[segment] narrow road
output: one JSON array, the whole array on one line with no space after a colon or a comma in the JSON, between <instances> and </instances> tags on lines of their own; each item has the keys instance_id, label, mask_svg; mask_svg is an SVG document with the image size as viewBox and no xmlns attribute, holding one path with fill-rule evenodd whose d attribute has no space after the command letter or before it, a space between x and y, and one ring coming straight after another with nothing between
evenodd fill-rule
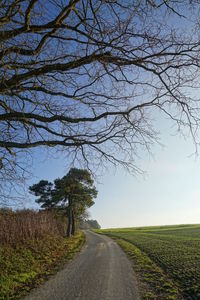
<instances>
[{"instance_id":1,"label":"narrow road","mask_svg":"<svg viewBox=\"0 0 200 300\"><path fill-rule=\"evenodd\" d=\"M124 253L116 243L106 236L100 235L87 231L87 244L77 257L69 263L60 271L55 275L51 277L48 281L32 291L25 299L26 300L96 300L138 300L140 299L135 276L131 264Z\"/></svg>"}]
</instances>

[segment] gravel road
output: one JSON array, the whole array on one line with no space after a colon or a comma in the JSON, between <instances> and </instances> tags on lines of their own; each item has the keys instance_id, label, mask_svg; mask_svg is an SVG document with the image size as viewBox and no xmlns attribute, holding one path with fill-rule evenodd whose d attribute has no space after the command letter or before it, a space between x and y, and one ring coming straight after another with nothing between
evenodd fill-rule
<instances>
[{"instance_id":1,"label":"gravel road","mask_svg":"<svg viewBox=\"0 0 200 300\"><path fill-rule=\"evenodd\" d=\"M38 288L34 289L24 300L95 300L138 300L140 299L135 276L131 264L124 253L114 241L105 236L96 234L86 230L87 243L83 250L59 272Z\"/></svg>"}]
</instances>

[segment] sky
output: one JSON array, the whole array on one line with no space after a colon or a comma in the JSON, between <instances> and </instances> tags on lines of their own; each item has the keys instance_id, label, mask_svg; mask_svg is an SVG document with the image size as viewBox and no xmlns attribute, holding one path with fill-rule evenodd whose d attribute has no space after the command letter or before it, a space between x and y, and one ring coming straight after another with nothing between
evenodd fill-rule
<instances>
[{"instance_id":1,"label":"sky","mask_svg":"<svg viewBox=\"0 0 200 300\"><path fill-rule=\"evenodd\" d=\"M104 178L103 183L99 191L99 197L95 205L91 210L92 217L96 218L104 228L117 227L129 227L155 225L180 224L199 223L200 213L200 165L199 158L191 157L187 156L192 153L192 148L187 141L180 140L173 137L168 137L165 149L156 149L154 159L143 159L142 166L147 173L145 177L136 178L124 173L120 170L114 175L107 174Z\"/></svg>"},{"instance_id":2,"label":"sky","mask_svg":"<svg viewBox=\"0 0 200 300\"><path fill-rule=\"evenodd\" d=\"M117 170L109 169L109 172L102 178L101 182L98 186L99 194L95 204L90 210L92 218L97 219L100 224L103 228L128 227L160 225L200 223L200 156L194 155L195 147L190 137L183 138L182 136L175 134L175 129L170 121L160 116L156 115L156 129L160 129L160 141L164 146L155 145L152 149L153 157L151 157L146 153L141 154L141 159L138 163L141 168L146 172L145 176L134 177L119 168ZM176 19L172 19L172 21L176 23Z\"/></svg>"},{"instance_id":3,"label":"sky","mask_svg":"<svg viewBox=\"0 0 200 300\"><path fill-rule=\"evenodd\" d=\"M164 146L155 145L152 149L153 157L144 152L140 161L138 161L139 166L145 171L145 175L134 176L129 174L119 167L115 169L110 166L95 184L98 191L98 196L93 207L89 209L90 217L97 220L102 228L127 227L175 224L183 224L200 223L200 158L194 154L195 148L190 138L184 138L175 134L170 122L164 119L160 119L157 123L161 129L161 142ZM35 159L34 164L34 175L29 184L38 182L41 179L47 179L51 181L66 174L69 170L63 157L55 158L43 156L40 151L40 159ZM34 203L29 200L26 205L28 207L36 207Z\"/></svg>"},{"instance_id":4,"label":"sky","mask_svg":"<svg viewBox=\"0 0 200 300\"><path fill-rule=\"evenodd\" d=\"M98 191L98 197L95 204L89 211L92 218L97 220L102 228L127 227L177 224L200 223L200 157L193 155L195 148L190 138L184 138L174 134L175 130L171 126L171 122L156 115L156 129L160 129L160 133L161 142L164 146L155 145L152 149L153 157L150 157L148 153L142 153L138 166L146 172L146 176L139 176L135 177L127 173L121 168L114 169L113 167L109 166L95 184ZM34 177L30 180L29 184L37 183L40 179L46 179L52 181L57 178L63 176L68 172L67 163L61 153L59 158L46 157L46 154L37 149L34 154L33 169ZM33 201L27 200L26 207L36 207Z\"/></svg>"},{"instance_id":5,"label":"sky","mask_svg":"<svg viewBox=\"0 0 200 300\"><path fill-rule=\"evenodd\" d=\"M94 207L90 210L93 218L97 219L103 228L146 226L153 225L184 224L199 223L200 219L200 158L193 154L195 149L190 139L185 140L180 137L172 135L167 131L161 134L163 144L165 142L165 147L156 146L153 150L154 155L153 159L148 156L142 159L141 166L146 172L146 176L141 176L136 178L127 174L120 169L114 174L107 174L103 179L102 185L99 189L99 196Z\"/></svg>"}]
</instances>

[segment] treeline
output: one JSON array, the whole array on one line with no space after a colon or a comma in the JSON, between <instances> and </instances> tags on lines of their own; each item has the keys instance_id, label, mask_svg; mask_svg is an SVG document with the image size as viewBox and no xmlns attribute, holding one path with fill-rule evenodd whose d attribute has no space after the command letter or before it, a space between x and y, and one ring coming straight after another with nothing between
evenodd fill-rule
<instances>
[{"instance_id":1,"label":"treeline","mask_svg":"<svg viewBox=\"0 0 200 300\"><path fill-rule=\"evenodd\" d=\"M97 221L98 220L94 220L90 219L91 220L84 220L80 221L80 228L83 229L100 229L101 227Z\"/></svg>"},{"instance_id":2,"label":"treeline","mask_svg":"<svg viewBox=\"0 0 200 300\"><path fill-rule=\"evenodd\" d=\"M37 239L42 237L46 235L57 235L66 236L67 226L68 221L67 216L58 212L45 210L36 212L32 210L25 210L13 211L10 209L6 209L2 208L4 209L0 209L0 244L6 244L8 243L14 245L20 242L23 242L28 239Z\"/></svg>"}]
</instances>

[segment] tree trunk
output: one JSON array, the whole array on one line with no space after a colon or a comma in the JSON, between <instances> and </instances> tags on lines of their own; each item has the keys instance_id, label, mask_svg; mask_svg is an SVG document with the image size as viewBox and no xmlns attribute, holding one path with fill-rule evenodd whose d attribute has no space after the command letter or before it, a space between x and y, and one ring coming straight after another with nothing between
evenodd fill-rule
<instances>
[{"instance_id":1,"label":"tree trunk","mask_svg":"<svg viewBox=\"0 0 200 300\"><path fill-rule=\"evenodd\" d=\"M76 228L75 219L74 212L72 209L72 223L71 234L74 235L75 235Z\"/></svg>"},{"instance_id":2,"label":"tree trunk","mask_svg":"<svg viewBox=\"0 0 200 300\"><path fill-rule=\"evenodd\" d=\"M67 235L67 237L70 237L71 236L71 232L72 218L72 213L71 206L69 206L67 210L68 220Z\"/></svg>"}]
</instances>

